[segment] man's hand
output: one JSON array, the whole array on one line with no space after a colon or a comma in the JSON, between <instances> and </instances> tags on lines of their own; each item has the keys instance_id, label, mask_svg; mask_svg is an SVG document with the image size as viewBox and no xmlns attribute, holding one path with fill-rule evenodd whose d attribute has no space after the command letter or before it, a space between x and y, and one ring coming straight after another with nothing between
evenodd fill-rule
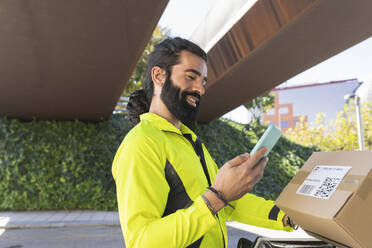
<instances>
[{"instance_id":1,"label":"man's hand","mask_svg":"<svg viewBox=\"0 0 372 248\"><path fill-rule=\"evenodd\" d=\"M298 228L298 226L288 215L284 215L283 220L282 218L283 226L288 226L292 227L295 230L299 229Z\"/></svg>"},{"instance_id":2,"label":"man's hand","mask_svg":"<svg viewBox=\"0 0 372 248\"><path fill-rule=\"evenodd\" d=\"M268 160L267 156L261 159L260 158L264 155L268 148L263 148L258 151L252 156L247 153L240 155L225 163L221 168L217 174L214 182L212 187L221 192L226 201L231 201L239 199L247 193L251 191L255 184L259 182L263 175L264 169Z\"/></svg>"}]
</instances>

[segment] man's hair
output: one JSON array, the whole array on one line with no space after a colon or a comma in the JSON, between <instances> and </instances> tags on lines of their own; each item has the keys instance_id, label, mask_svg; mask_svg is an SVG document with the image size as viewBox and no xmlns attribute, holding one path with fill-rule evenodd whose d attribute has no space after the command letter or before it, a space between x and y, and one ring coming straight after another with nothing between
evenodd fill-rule
<instances>
[{"instance_id":1,"label":"man's hair","mask_svg":"<svg viewBox=\"0 0 372 248\"><path fill-rule=\"evenodd\" d=\"M200 57L207 62L207 54L197 45L188 40L179 37L173 38L168 37L164 40L156 45L154 51L150 55L147 64L146 73L144 83L144 88L133 92L130 97L127 107L129 113L129 117L134 126L140 121L139 116L144 113L148 112L151 102L154 90L154 84L152 80L152 69L155 65L165 70L169 79L170 77L172 67L180 62L179 59L181 51L185 50L190 52Z\"/></svg>"}]
</instances>

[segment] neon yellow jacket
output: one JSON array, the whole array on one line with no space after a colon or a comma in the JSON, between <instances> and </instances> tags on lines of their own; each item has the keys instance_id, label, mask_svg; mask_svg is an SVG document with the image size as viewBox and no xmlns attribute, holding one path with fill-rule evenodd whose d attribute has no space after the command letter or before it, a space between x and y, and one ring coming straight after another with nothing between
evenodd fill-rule
<instances>
[{"instance_id":1,"label":"neon yellow jacket","mask_svg":"<svg viewBox=\"0 0 372 248\"><path fill-rule=\"evenodd\" d=\"M142 248L149 247L214 247L227 247L227 237L225 220L233 220L257 226L290 231L289 227L283 227L282 220L284 213L277 208L272 201L265 200L252 194L247 194L242 198L231 203L235 208L226 207L218 212L218 217L213 216L200 195L205 193L208 183L200 161L192 145L183 135L188 133L195 142L196 136L191 130L182 124L180 130L165 119L153 113L147 113L140 116L141 122L129 132L120 146L113 161L112 171L116 184L119 215L123 234L127 248L136 247ZM203 150L210 178L212 183L219 169L203 144Z\"/></svg>"}]
</instances>

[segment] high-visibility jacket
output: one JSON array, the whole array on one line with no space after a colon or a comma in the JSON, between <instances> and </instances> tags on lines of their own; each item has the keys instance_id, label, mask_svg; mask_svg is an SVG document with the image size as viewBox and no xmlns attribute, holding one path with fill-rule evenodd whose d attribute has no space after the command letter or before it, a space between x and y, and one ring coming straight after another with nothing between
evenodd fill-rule
<instances>
[{"instance_id":1,"label":"high-visibility jacket","mask_svg":"<svg viewBox=\"0 0 372 248\"><path fill-rule=\"evenodd\" d=\"M205 193L208 182L199 158L192 144L185 136L190 136L194 142L197 137L189 128L182 124L179 129L165 119L153 113L146 113L140 116L141 121L125 137L116 154L113 162L112 171L116 184L119 216L125 242L127 248L136 247L169 247L227 247L227 236L225 220L233 220L252 225L274 229L291 231L290 227L283 227L282 220L284 213L275 206L273 202L251 194L247 194L239 200L230 202L236 209L227 206L219 211L217 216L213 216L201 196ZM212 184L217 173L218 167L203 144L204 159Z\"/></svg>"}]
</instances>

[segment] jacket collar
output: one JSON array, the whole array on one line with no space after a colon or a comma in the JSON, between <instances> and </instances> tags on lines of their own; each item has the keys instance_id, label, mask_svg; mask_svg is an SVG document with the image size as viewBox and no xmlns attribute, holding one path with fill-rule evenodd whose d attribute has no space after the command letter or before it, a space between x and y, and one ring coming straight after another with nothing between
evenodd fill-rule
<instances>
[{"instance_id":1,"label":"jacket collar","mask_svg":"<svg viewBox=\"0 0 372 248\"><path fill-rule=\"evenodd\" d=\"M141 115L140 116L140 120L143 121L145 120L148 121L157 128L165 132L171 132L176 133L180 135L187 134L191 134L194 141L196 138L196 136L194 132L185 125L182 123L180 123L180 129L177 129L174 125L164 118L156 114L148 112Z\"/></svg>"}]
</instances>

